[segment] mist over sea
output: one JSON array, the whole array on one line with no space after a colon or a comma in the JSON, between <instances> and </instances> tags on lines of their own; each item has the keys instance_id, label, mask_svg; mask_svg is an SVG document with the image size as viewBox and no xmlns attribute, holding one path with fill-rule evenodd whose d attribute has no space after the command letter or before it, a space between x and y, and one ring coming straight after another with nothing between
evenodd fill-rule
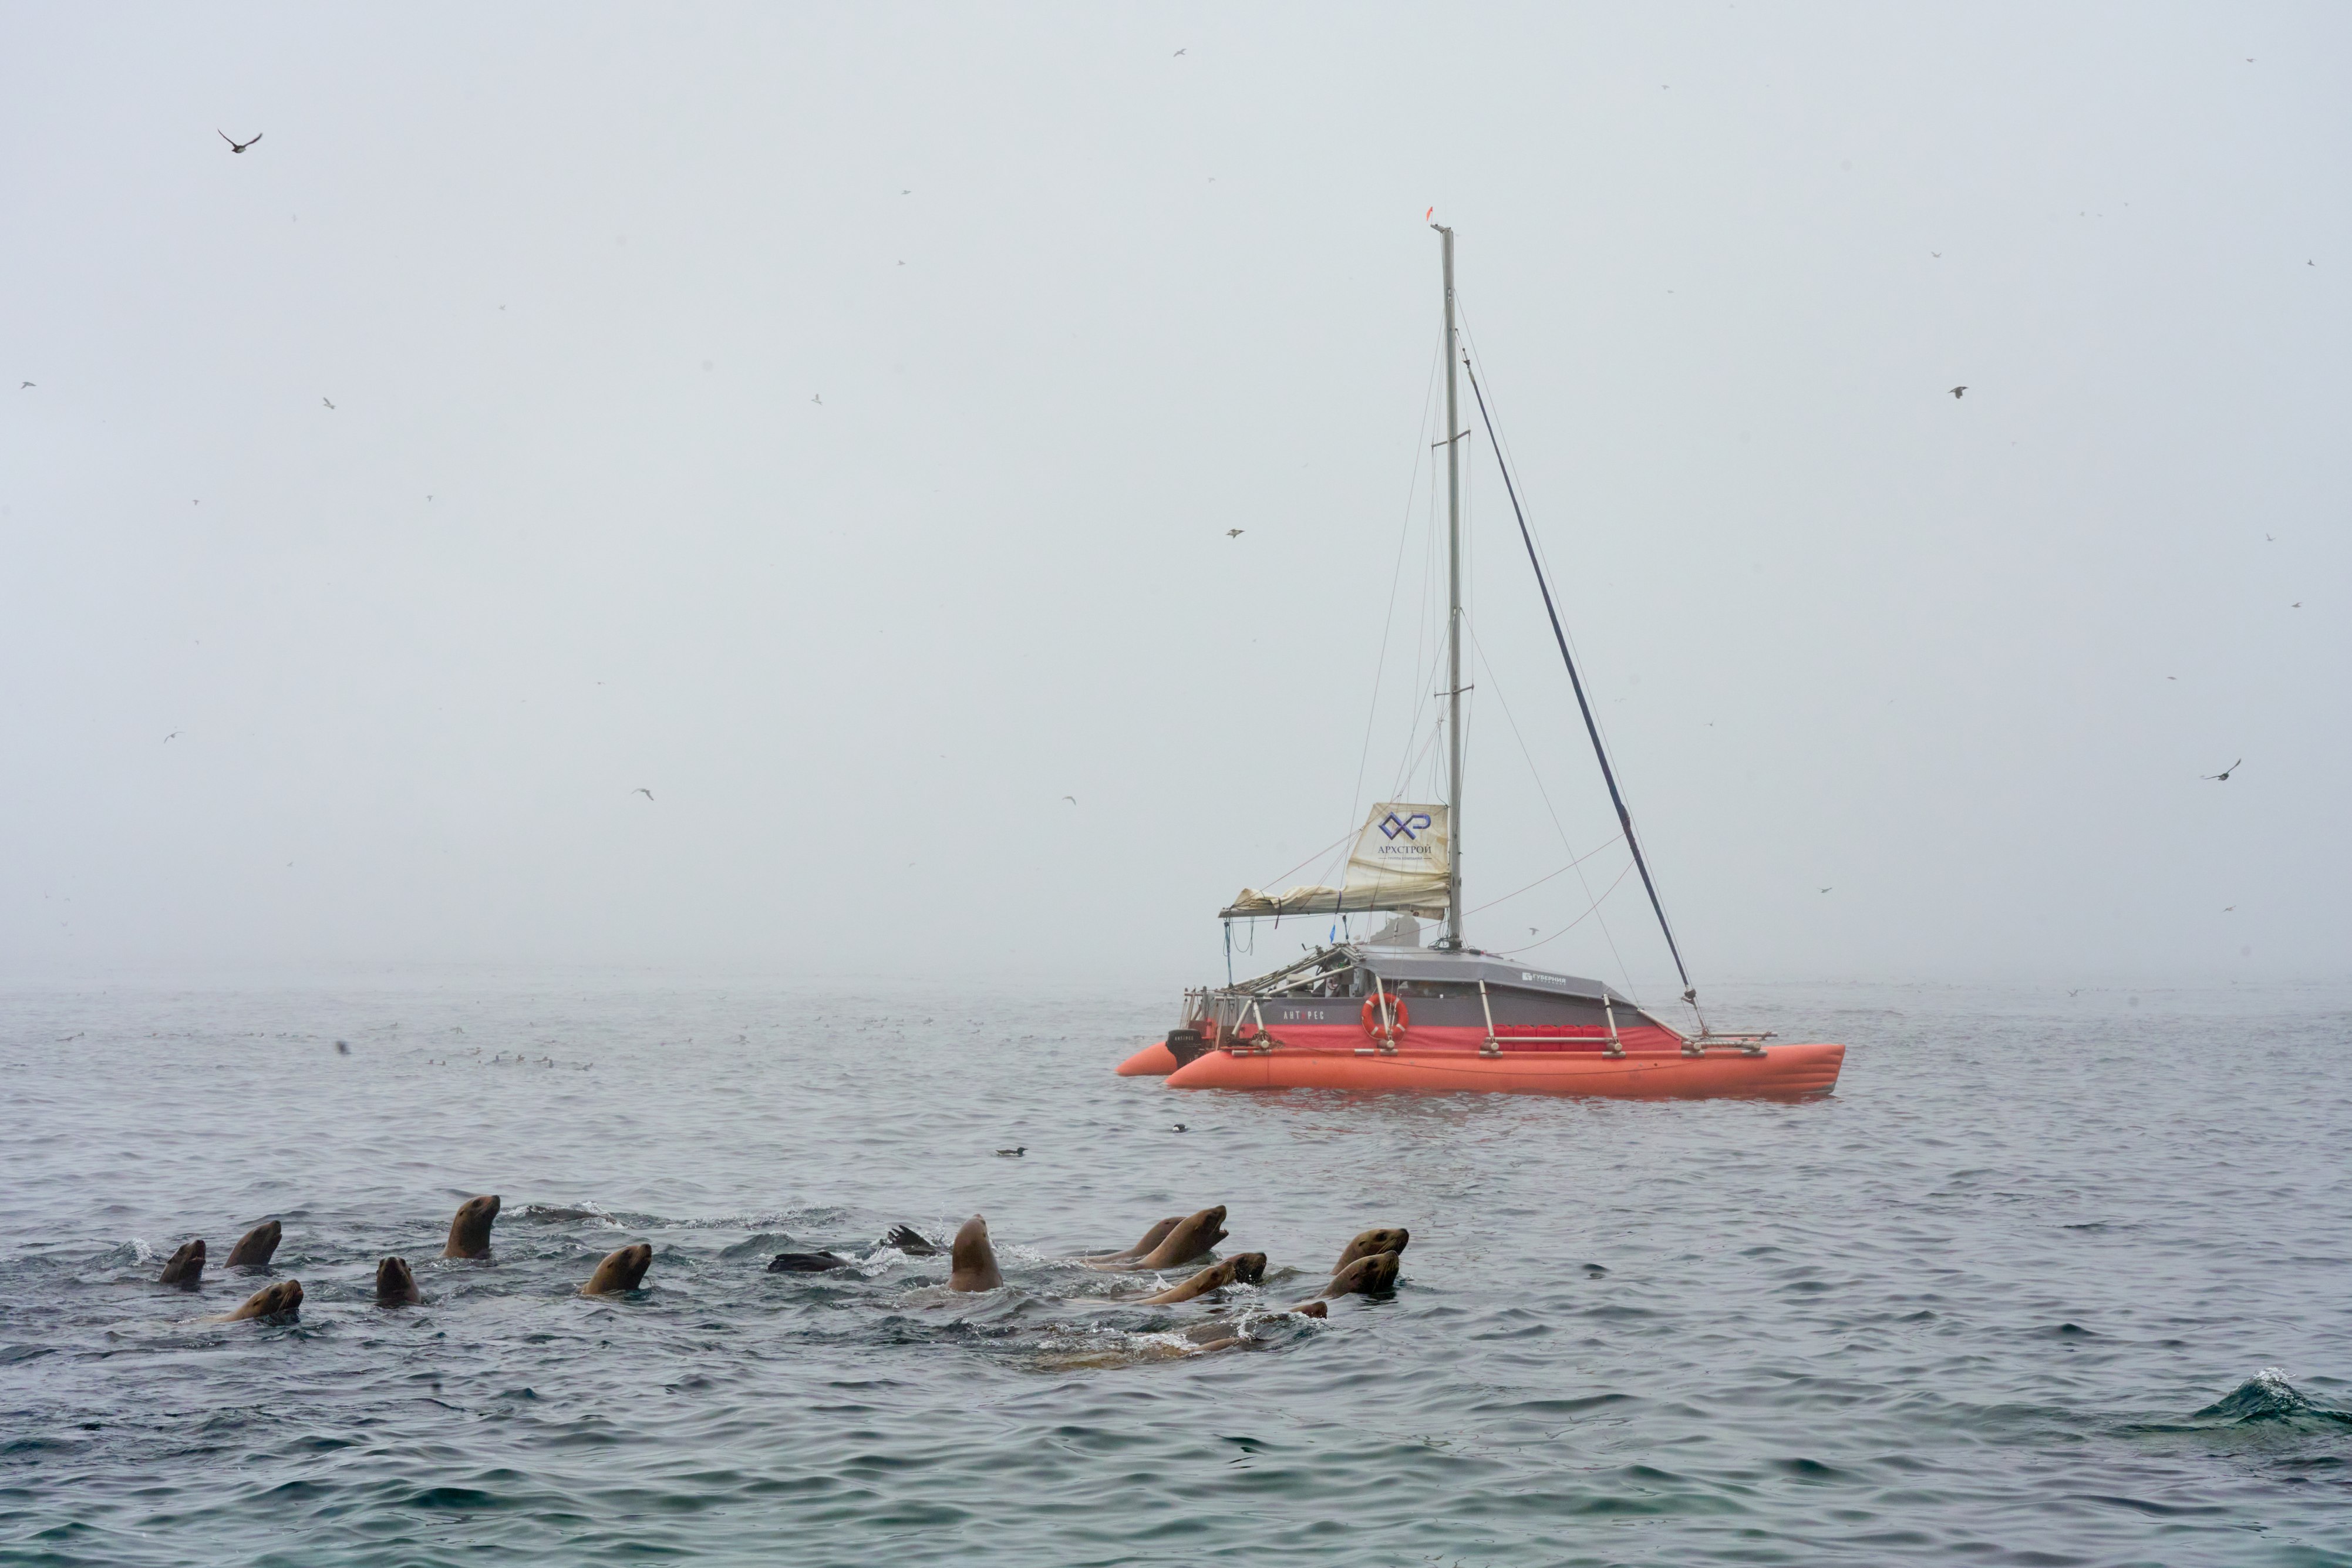
<instances>
[{"instance_id":1,"label":"mist over sea","mask_svg":"<svg viewBox=\"0 0 2352 1568\"><path fill-rule=\"evenodd\" d=\"M1171 1019L1173 997L621 980L554 974L183 989L131 985L0 992L0 1535L7 1564L611 1563L2352 1563L2352 1106L2343 1070L2352 987L2041 990L1864 986L1727 990L1716 1017L1852 1046L1838 1093L1802 1104L1181 1093L1109 1069ZM1223 1201L1234 1249L1269 1253L1269 1281L1220 1306L1140 1307L1110 1299L1127 1281L1059 1260L1129 1241L1157 1218ZM772 1252L827 1247L862 1256L898 1221L940 1237L985 1212L1006 1269L1003 1291L951 1297L943 1261L880 1252L850 1274L767 1275ZM1412 1230L1393 1300L1345 1299L1318 1325L1263 1313L1311 1293L1348 1236L1380 1222ZM489 1264L438 1260L451 1211L477 1191L504 1197ZM612 1301L575 1293L600 1255L635 1239L656 1248L645 1292ZM207 1323L269 1277L304 1281L299 1324ZM274 1215L286 1238L268 1273L241 1279L218 1266L239 1232ZM151 1283L165 1255L198 1235L215 1260L194 1297ZM1222 1313L1260 1337L1252 1350L1191 1355L1175 1331ZM416 1264L424 1306L376 1308L373 1268L392 1252Z\"/></svg>"}]
</instances>

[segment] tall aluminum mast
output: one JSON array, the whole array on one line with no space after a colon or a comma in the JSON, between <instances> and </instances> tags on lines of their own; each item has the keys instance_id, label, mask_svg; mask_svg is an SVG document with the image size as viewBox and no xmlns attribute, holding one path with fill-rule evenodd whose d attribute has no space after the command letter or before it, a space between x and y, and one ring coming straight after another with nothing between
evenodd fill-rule
<instances>
[{"instance_id":1,"label":"tall aluminum mast","mask_svg":"<svg viewBox=\"0 0 2352 1568\"><path fill-rule=\"evenodd\" d=\"M1445 341L1448 497L1448 561L1449 607L1448 639L1449 843L1446 934L1440 945L1453 950L1464 946L1461 877L1464 739L1461 721L1462 675L1461 651L1463 613L1461 571L1460 481L1461 432L1458 423L1456 380L1457 350L1454 272L1454 234L1450 227L1432 224L1442 238Z\"/></svg>"}]
</instances>

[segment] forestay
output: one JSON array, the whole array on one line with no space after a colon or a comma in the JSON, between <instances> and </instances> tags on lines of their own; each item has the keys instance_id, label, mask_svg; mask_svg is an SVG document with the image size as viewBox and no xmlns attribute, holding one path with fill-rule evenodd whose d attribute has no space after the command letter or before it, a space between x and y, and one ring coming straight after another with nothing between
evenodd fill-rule
<instances>
[{"instance_id":1,"label":"forestay","mask_svg":"<svg viewBox=\"0 0 2352 1568\"><path fill-rule=\"evenodd\" d=\"M1374 805L1349 857L1342 887L1301 884L1278 894L1245 888L1222 914L1223 919L1391 910L1434 919L1447 911L1450 866L1450 818L1444 804L1389 802Z\"/></svg>"}]
</instances>

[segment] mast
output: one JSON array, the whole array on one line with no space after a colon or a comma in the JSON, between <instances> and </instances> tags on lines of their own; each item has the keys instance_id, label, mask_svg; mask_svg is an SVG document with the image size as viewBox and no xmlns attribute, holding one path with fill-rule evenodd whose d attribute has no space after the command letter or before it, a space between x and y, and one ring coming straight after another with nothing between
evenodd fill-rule
<instances>
[{"instance_id":1,"label":"mast","mask_svg":"<svg viewBox=\"0 0 2352 1568\"><path fill-rule=\"evenodd\" d=\"M1460 458L1456 378L1457 350L1454 272L1454 233L1450 227L1433 225L1442 238L1445 344L1448 497L1448 639L1449 843L1446 934L1440 946L1458 951L1464 945L1461 875L1464 742L1461 720L1462 677L1461 653L1463 612L1461 574Z\"/></svg>"}]
</instances>

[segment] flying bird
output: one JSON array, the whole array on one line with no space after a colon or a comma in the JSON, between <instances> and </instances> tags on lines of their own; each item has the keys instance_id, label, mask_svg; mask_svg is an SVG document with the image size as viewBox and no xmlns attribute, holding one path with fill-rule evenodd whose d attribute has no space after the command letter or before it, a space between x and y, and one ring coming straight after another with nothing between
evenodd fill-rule
<instances>
[{"instance_id":1,"label":"flying bird","mask_svg":"<svg viewBox=\"0 0 2352 1568\"><path fill-rule=\"evenodd\" d=\"M1070 795L1066 795L1063 799L1073 805L1076 804L1075 797Z\"/></svg>"},{"instance_id":2,"label":"flying bird","mask_svg":"<svg viewBox=\"0 0 2352 1568\"><path fill-rule=\"evenodd\" d=\"M1937 258L1940 258L1941 252L1931 252L1931 256Z\"/></svg>"},{"instance_id":3,"label":"flying bird","mask_svg":"<svg viewBox=\"0 0 2352 1568\"><path fill-rule=\"evenodd\" d=\"M1822 894L1826 894L1833 890L1832 887L1828 887L1824 886L1819 890Z\"/></svg>"},{"instance_id":4,"label":"flying bird","mask_svg":"<svg viewBox=\"0 0 2352 1568\"><path fill-rule=\"evenodd\" d=\"M337 407L330 400L322 396L322 402L326 408L331 411Z\"/></svg>"},{"instance_id":5,"label":"flying bird","mask_svg":"<svg viewBox=\"0 0 2352 1568\"><path fill-rule=\"evenodd\" d=\"M812 401L813 404L822 405L821 392L820 394L813 394Z\"/></svg>"},{"instance_id":6,"label":"flying bird","mask_svg":"<svg viewBox=\"0 0 2352 1568\"><path fill-rule=\"evenodd\" d=\"M1185 55L1187 51L1185 48L1179 48L1171 57L1181 57Z\"/></svg>"},{"instance_id":7,"label":"flying bird","mask_svg":"<svg viewBox=\"0 0 2352 1568\"><path fill-rule=\"evenodd\" d=\"M649 789L639 787L631 792L644 794L650 803L655 800Z\"/></svg>"},{"instance_id":8,"label":"flying bird","mask_svg":"<svg viewBox=\"0 0 2352 1568\"><path fill-rule=\"evenodd\" d=\"M173 739L176 737L181 732L175 730L163 737L163 743L167 744Z\"/></svg>"},{"instance_id":9,"label":"flying bird","mask_svg":"<svg viewBox=\"0 0 2352 1568\"><path fill-rule=\"evenodd\" d=\"M2231 906L2225 906L2224 913L2234 912L2235 905Z\"/></svg>"},{"instance_id":10,"label":"flying bird","mask_svg":"<svg viewBox=\"0 0 2352 1568\"><path fill-rule=\"evenodd\" d=\"M2215 775L2200 777L2206 780L2227 781L2231 776L2242 765L2242 758L2231 764L2229 768Z\"/></svg>"},{"instance_id":11,"label":"flying bird","mask_svg":"<svg viewBox=\"0 0 2352 1568\"><path fill-rule=\"evenodd\" d=\"M255 137L240 144L224 131L218 131L224 141L228 142L234 154L240 154L249 147L262 139L262 133L257 133Z\"/></svg>"},{"instance_id":12,"label":"flying bird","mask_svg":"<svg viewBox=\"0 0 2352 1568\"><path fill-rule=\"evenodd\" d=\"M2300 609L2301 605L2301 601L2294 601L2291 604L2291 608Z\"/></svg>"},{"instance_id":13,"label":"flying bird","mask_svg":"<svg viewBox=\"0 0 2352 1568\"><path fill-rule=\"evenodd\" d=\"M1956 386L1948 391L1957 402L1960 399L1968 388L1965 384Z\"/></svg>"},{"instance_id":14,"label":"flying bird","mask_svg":"<svg viewBox=\"0 0 2352 1568\"><path fill-rule=\"evenodd\" d=\"M2265 533L2265 538L2267 542L2275 542L2274 536Z\"/></svg>"},{"instance_id":15,"label":"flying bird","mask_svg":"<svg viewBox=\"0 0 2352 1568\"><path fill-rule=\"evenodd\" d=\"M20 390L35 388L37 384L29 381L23 381L20 385Z\"/></svg>"},{"instance_id":16,"label":"flying bird","mask_svg":"<svg viewBox=\"0 0 2352 1568\"><path fill-rule=\"evenodd\" d=\"M1232 539L1240 537L1245 531L1239 528L1234 528L1227 530L1227 537Z\"/></svg>"}]
</instances>

